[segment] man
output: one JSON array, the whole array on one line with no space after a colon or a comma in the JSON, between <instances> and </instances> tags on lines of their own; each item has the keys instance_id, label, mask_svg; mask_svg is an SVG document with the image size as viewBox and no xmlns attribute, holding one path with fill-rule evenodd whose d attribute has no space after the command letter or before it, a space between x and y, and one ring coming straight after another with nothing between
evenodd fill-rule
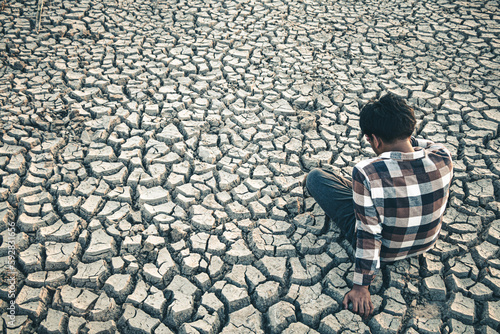
<instances>
[{"instance_id":1,"label":"man","mask_svg":"<svg viewBox=\"0 0 500 334\"><path fill-rule=\"evenodd\" d=\"M353 311L365 317L373 312L373 306L368 288L380 267L380 261L390 262L421 254L430 249L438 239L443 215L446 205L453 172L450 152L443 146L427 140L411 138L416 122L413 109L408 106L405 101L391 94L387 94L378 100L369 103L360 111L360 128L367 141L378 156L361 162L354 167L352 175L352 183L333 172L317 168L307 175L306 188L326 213L340 228L344 237L355 247L355 269L352 290L345 295L343 303L345 309L352 301Z\"/></svg>"}]
</instances>

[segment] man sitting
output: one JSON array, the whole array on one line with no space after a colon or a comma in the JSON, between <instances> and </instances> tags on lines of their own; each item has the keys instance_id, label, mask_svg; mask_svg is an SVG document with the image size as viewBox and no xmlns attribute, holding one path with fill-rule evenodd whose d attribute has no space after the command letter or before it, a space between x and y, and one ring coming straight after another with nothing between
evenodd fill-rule
<instances>
[{"instance_id":1,"label":"man sitting","mask_svg":"<svg viewBox=\"0 0 500 334\"><path fill-rule=\"evenodd\" d=\"M346 309L348 304L352 301L353 311L365 317L373 312L373 306L368 288L380 267L380 262L390 262L422 254L431 248L439 237L442 219L446 206L453 173L451 155L444 146L425 140L412 137L416 122L413 110L405 101L391 94L387 94L378 100L368 103L360 112L360 128L367 141L378 156L358 163L353 169L352 182L333 172L321 169L315 169L309 173L306 179L307 190L331 219L337 224L343 235L355 248L355 269L352 290L345 295L343 304Z\"/></svg>"}]
</instances>

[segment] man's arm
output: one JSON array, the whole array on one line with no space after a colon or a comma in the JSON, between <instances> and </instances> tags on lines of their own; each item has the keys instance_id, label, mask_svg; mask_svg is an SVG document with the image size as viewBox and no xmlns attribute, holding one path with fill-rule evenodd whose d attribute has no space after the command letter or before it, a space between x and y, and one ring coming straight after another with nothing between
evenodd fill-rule
<instances>
[{"instance_id":1,"label":"man's arm","mask_svg":"<svg viewBox=\"0 0 500 334\"><path fill-rule=\"evenodd\" d=\"M417 139L416 137L412 136L410 138L411 145L414 147L417 147L426 148L431 145L434 144L432 141L420 138Z\"/></svg>"},{"instance_id":2,"label":"man's arm","mask_svg":"<svg viewBox=\"0 0 500 334\"><path fill-rule=\"evenodd\" d=\"M411 136L410 141L413 147L420 147L429 150L440 150L444 149L447 150L445 146L442 144L438 143L434 143L433 141L426 139L421 138L417 138L413 136Z\"/></svg>"},{"instance_id":3,"label":"man's arm","mask_svg":"<svg viewBox=\"0 0 500 334\"><path fill-rule=\"evenodd\" d=\"M411 136L410 141L413 147L419 147L424 149L429 152L432 152L441 156L446 157L446 156L450 159L450 163L452 158L451 152L447 149L445 145L441 143L434 143L433 141L425 139L420 138L416 138L413 136Z\"/></svg>"},{"instance_id":4,"label":"man's arm","mask_svg":"<svg viewBox=\"0 0 500 334\"><path fill-rule=\"evenodd\" d=\"M380 266L381 226L377 212L371 196L368 182L362 172L355 168L353 172L353 193L355 213L357 221L357 245L356 252L355 269L353 281L354 285L353 289L345 296L343 304L346 309L349 302L353 302L353 311L360 314L365 317L373 312L373 306L368 288L373 278L376 274Z\"/></svg>"}]
</instances>

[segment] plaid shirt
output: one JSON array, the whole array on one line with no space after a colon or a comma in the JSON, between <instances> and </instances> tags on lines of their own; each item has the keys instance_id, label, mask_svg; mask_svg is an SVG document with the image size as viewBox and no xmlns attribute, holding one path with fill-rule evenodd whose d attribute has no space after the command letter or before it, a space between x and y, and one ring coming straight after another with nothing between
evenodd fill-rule
<instances>
[{"instance_id":1,"label":"plaid shirt","mask_svg":"<svg viewBox=\"0 0 500 334\"><path fill-rule=\"evenodd\" d=\"M450 152L443 146L426 140L412 138L411 142L416 152L409 153L395 152L385 152L377 157L360 162L353 168L353 192L356 222L357 241L355 267L353 282L358 285L369 285L379 269L381 261L394 261L421 254L431 248L438 239L441 227L442 216L446 207L453 170Z\"/></svg>"}]
</instances>

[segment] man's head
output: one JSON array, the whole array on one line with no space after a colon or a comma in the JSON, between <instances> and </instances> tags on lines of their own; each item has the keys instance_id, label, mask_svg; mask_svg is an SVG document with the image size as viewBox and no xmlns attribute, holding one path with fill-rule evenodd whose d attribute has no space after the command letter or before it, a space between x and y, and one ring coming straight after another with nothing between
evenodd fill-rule
<instances>
[{"instance_id":1,"label":"man's head","mask_svg":"<svg viewBox=\"0 0 500 334\"><path fill-rule=\"evenodd\" d=\"M363 134L370 138L374 135L386 143L391 144L398 140L407 140L412 134L416 125L416 121L413 109L406 104L405 100L389 93L383 96L378 100L371 101L364 106L360 113L360 127Z\"/></svg>"}]
</instances>

